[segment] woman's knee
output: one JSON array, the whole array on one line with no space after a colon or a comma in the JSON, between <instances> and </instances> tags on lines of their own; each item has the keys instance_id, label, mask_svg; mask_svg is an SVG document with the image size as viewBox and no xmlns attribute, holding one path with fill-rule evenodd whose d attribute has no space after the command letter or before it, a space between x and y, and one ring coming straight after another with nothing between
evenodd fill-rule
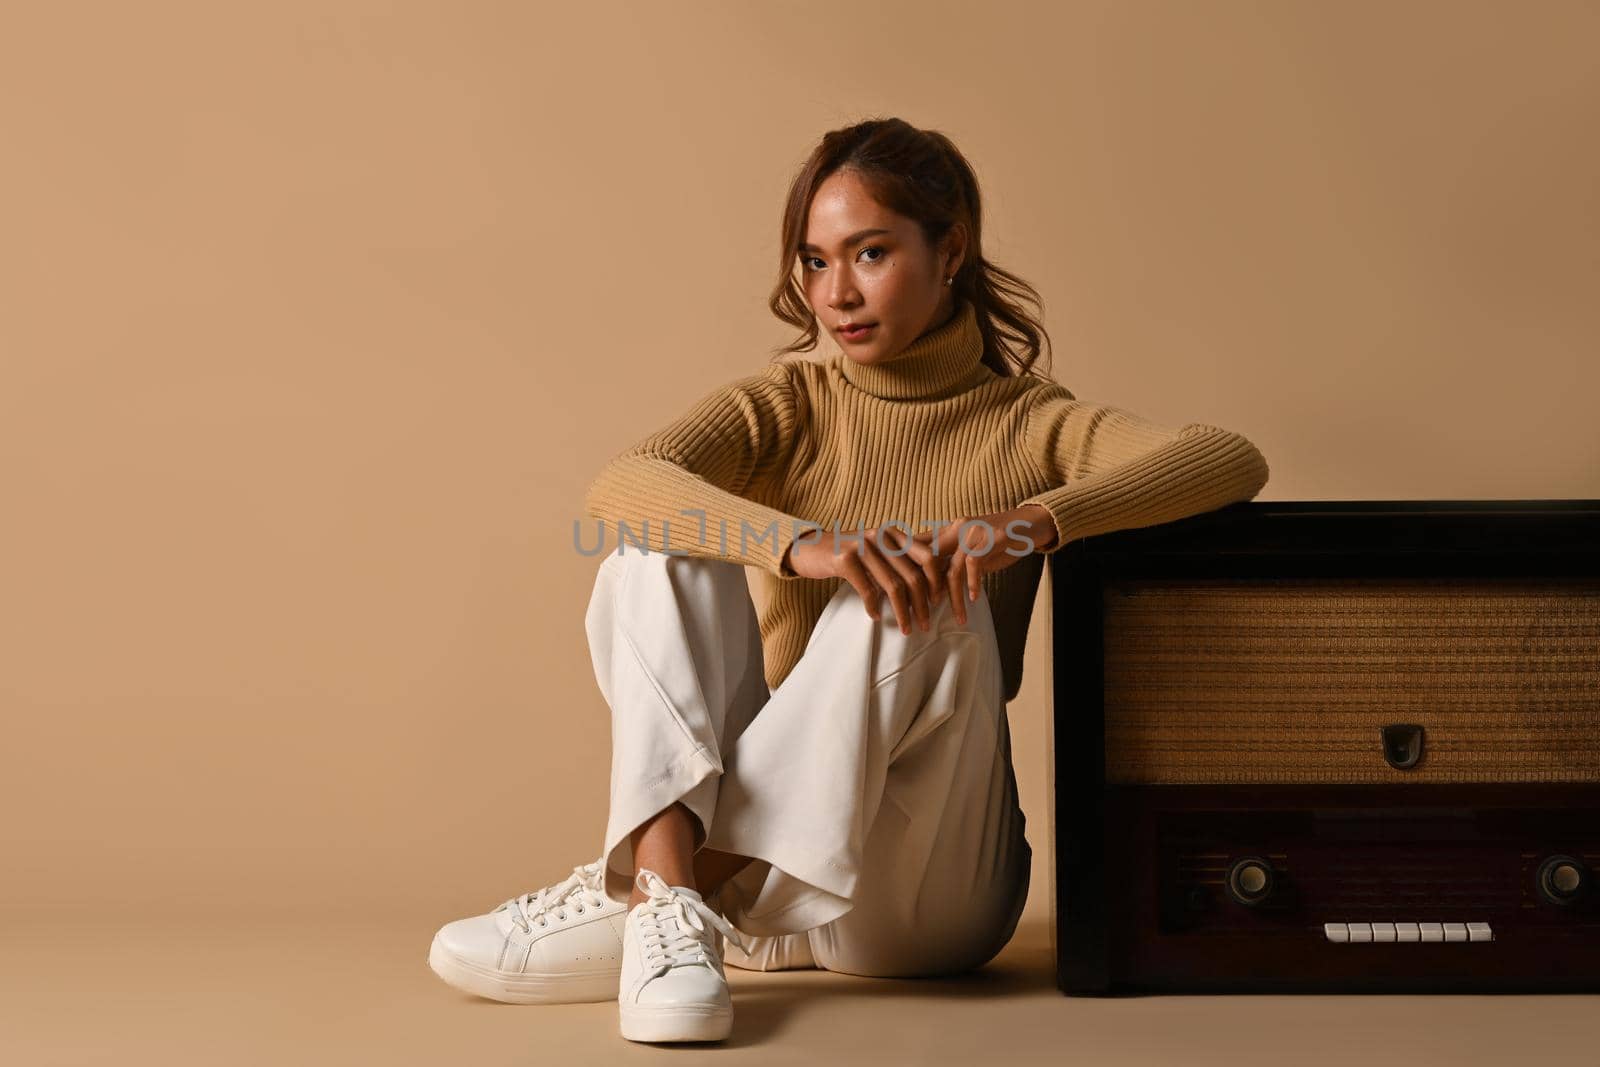
<instances>
[{"instance_id":1,"label":"woman's knee","mask_svg":"<svg viewBox=\"0 0 1600 1067\"><path fill-rule=\"evenodd\" d=\"M733 578L744 579L744 566L738 562L721 558L686 554L681 552L623 544L607 555L601 566L624 569L631 572L639 570L665 572L702 571L720 578Z\"/></svg>"},{"instance_id":2,"label":"woman's knee","mask_svg":"<svg viewBox=\"0 0 1600 1067\"><path fill-rule=\"evenodd\" d=\"M873 620L859 591L849 581L841 581L825 610L823 618L828 622L848 621L862 625L886 626L898 632L899 620L893 601L885 591L877 594L879 619ZM993 635L994 629L987 589L980 585L977 599L969 599L962 591L966 620L964 627L956 614L954 601L944 591L937 601L930 600L928 607L930 633L944 629L957 628L971 630L975 628ZM911 619L911 636L922 632L916 621L914 609L908 599L907 609Z\"/></svg>"},{"instance_id":3,"label":"woman's knee","mask_svg":"<svg viewBox=\"0 0 1600 1067\"><path fill-rule=\"evenodd\" d=\"M690 594L696 600L706 596L715 603L733 603L750 600L743 565L726 559L687 555L623 545L603 558L597 570L590 602L593 613L600 604L627 598L637 601L643 598L656 599L673 591Z\"/></svg>"}]
</instances>

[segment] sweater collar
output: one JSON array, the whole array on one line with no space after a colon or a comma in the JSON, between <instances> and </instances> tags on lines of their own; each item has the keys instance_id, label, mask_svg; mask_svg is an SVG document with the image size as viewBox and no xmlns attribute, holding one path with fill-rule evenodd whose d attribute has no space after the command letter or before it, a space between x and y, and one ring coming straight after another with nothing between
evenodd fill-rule
<instances>
[{"instance_id":1,"label":"sweater collar","mask_svg":"<svg viewBox=\"0 0 1600 1067\"><path fill-rule=\"evenodd\" d=\"M958 296L959 303L952 318L920 336L888 362L863 365L841 354L841 374L856 388L882 399L927 399L950 393L955 387L980 378L979 371L988 371L982 364L983 341L977 322L975 305L967 299Z\"/></svg>"}]
</instances>

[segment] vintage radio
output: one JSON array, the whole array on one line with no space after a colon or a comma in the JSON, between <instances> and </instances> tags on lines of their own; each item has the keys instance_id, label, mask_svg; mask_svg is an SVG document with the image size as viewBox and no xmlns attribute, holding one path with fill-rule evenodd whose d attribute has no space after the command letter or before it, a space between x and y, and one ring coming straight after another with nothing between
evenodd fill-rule
<instances>
[{"instance_id":1,"label":"vintage radio","mask_svg":"<svg viewBox=\"0 0 1600 1067\"><path fill-rule=\"evenodd\" d=\"M1052 555L1054 922L1058 983L1065 993L1260 991L1509 991L1600 990L1600 500L1596 501L1244 502L1178 522L1080 540Z\"/></svg>"}]
</instances>

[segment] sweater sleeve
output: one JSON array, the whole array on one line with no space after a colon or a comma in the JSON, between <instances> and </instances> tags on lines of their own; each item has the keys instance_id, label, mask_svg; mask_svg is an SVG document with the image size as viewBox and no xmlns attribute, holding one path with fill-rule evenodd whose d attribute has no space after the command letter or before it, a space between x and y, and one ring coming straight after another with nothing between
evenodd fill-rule
<instances>
[{"instance_id":1,"label":"sweater sleeve","mask_svg":"<svg viewBox=\"0 0 1600 1067\"><path fill-rule=\"evenodd\" d=\"M735 561L787 580L799 578L782 563L785 551L810 524L762 501L778 481L794 451L800 408L800 393L786 362L779 362L704 395L687 412L608 461L585 494L584 511L600 521L622 546L625 538L632 551L640 548Z\"/></svg>"},{"instance_id":2,"label":"sweater sleeve","mask_svg":"<svg viewBox=\"0 0 1600 1067\"><path fill-rule=\"evenodd\" d=\"M1253 498L1269 480L1269 465L1256 446L1240 434L1213 425L1190 423L1174 429L1158 425L1120 408L1079 402L1067 388L1052 381L1038 388L1026 412L1026 447L1054 486L1019 503L1043 505L1052 515L1059 539L1045 553L1057 551L1069 541L1114 531L1162 524Z\"/></svg>"}]
</instances>

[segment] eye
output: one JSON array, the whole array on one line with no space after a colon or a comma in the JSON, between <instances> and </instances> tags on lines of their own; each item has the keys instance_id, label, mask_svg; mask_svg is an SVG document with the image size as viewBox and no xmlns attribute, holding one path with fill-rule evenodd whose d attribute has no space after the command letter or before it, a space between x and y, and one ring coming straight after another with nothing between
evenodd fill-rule
<instances>
[{"instance_id":1,"label":"eye","mask_svg":"<svg viewBox=\"0 0 1600 1067\"><path fill-rule=\"evenodd\" d=\"M862 249L861 255L870 252L876 252L880 254L867 262L880 262L886 252L881 246L868 246ZM806 270L816 269L809 265L813 262L820 262L819 257L802 255L800 261L802 268Z\"/></svg>"}]
</instances>

